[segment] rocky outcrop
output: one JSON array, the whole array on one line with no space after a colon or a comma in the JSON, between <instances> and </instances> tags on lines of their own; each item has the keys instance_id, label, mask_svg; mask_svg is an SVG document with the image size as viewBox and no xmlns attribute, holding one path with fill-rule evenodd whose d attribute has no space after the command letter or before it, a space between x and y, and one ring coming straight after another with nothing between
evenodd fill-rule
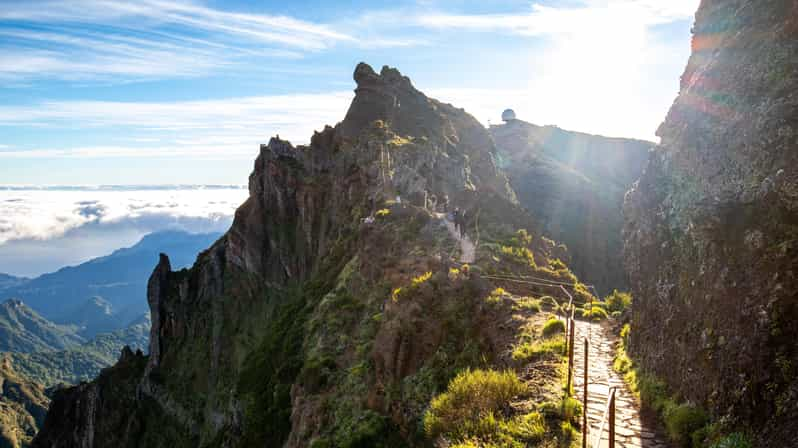
<instances>
[{"instance_id":1,"label":"rocky outcrop","mask_svg":"<svg viewBox=\"0 0 798 448\"><path fill-rule=\"evenodd\" d=\"M571 256L570 265L579 276L587 282L594 284L601 294L606 294L615 289L626 289L628 284L622 259L622 207L624 194L641 174L653 143L639 140L612 138L569 131L552 126L538 126L513 118L503 125L492 125L489 130L496 143L499 165L505 171L520 202L540 223L543 232L548 236L567 245Z\"/></svg>"},{"instance_id":2,"label":"rocky outcrop","mask_svg":"<svg viewBox=\"0 0 798 448\"><path fill-rule=\"evenodd\" d=\"M11 361L7 356L3 355L0 359L0 446L14 448L20 448L28 445L42 424L51 400L46 396L44 386L23 378L14 371Z\"/></svg>"},{"instance_id":3,"label":"rocky outcrop","mask_svg":"<svg viewBox=\"0 0 798 448\"><path fill-rule=\"evenodd\" d=\"M791 446L795 441L794 429L798 426L795 383L798 376L798 326L798 281L795 270L798 263L798 79L798 5L795 1L703 0L697 14L692 44L693 52L681 80L681 91L658 132L662 144L652 153L643 176L626 197L624 234L626 262L635 297L632 348L644 367L662 377L679 394L706 407L731 426L746 425L761 435L760 446Z\"/></svg>"},{"instance_id":4,"label":"rocky outcrop","mask_svg":"<svg viewBox=\"0 0 798 448\"><path fill-rule=\"evenodd\" d=\"M356 95L343 122L314 134L309 145L295 147L277 136L261 147L249 180L249 199L237 210L232 228L200 257L191 269L172 272L168 258L162 256L147 285L153 323L149 358L127 357L93 382L60 393L34 446L307 446L314 440L321 446L397 446L417 443L420 417L429 400L459 368L490 358L491 351L480 351L487 339L474 319L485 286L465 275L450 281L447 267L457 247L446 228L425 209L425 197L449 197L451 204L470 210L471 226L497 238L532 222L520 208L504 174L496 167L493 140L477 120L461 110L426 97L396 70L386 67L378 74L364 63L355 68ZM432 336L418 339L416 329L429 329ZM404 285L403 305L396 304ZM547 267L547 257L540 258L539 266Z\"/></svg>"}]
</instances>

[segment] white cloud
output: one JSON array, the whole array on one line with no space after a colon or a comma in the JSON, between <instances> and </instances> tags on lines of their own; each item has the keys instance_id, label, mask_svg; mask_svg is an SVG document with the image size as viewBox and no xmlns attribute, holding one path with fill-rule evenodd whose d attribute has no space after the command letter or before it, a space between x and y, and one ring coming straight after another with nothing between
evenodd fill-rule
<instances>
[{"instance_id":1,"label":"white cloud","mask_svg":"<svg viewBox=\"0 0 798 448\"><path fill-rule=\"evenodd\" d=\"M433 28L452 28L476 31L493 31L530 36L570 33L587 33L597 29L607 29L618 25L625 26L647 26L668 23L678 20L690 19L697 9L699 0L590 0L577 7L554 7L534 4L528 13L498 14L472 14L429 13L417 16L415 20L421 26Z\"/></svg>"},{"instance_id":2,"label":"white cloud","mask_svg":"<svg viewBox=\"0 0 798 448\"><path fill-rule=\"evenodd\" d=\"M10 188L0 186L0 207L4 211L0 216L0 245L15 240L47 240L60 237L84 227L105 228L124 227L129 231L134 228L140 235L170 227L194 232L223 231L228 227L235 209L244 201L248 193L244 187L189 186L177 187L114 187L96 188L56 187L46 188L24 187Z\"/></svg>"},{"instance_id":3,"label":"white cloud","mask_svg":"<svg viewBox=\"0 0 798 448\"><path fill-rule=\"evenodd\" d=\"M122 26L131 29L152 29L167 24L184 26L191 29L237 36L266 43L273 43L306 49L321 49L336 41L352 40L351 36L332 30L327 26L283 16L229 12L211 8L189 1L140 0L134 3L115 0L53 0L24 2L0 11L0 19L31 22L94 23Z\"/></svg>"},{"instance_id":4,"label":"white cloud","mask_svg":"<svg viewBox=\"0 0 798 448\"><path fill-rule=\"evenodd\" d=\"M0 25L7 23L0 31L0 80L8 85L26 79L106 80L118 83L143 79L194 77L225 69L247 65L254 58L301 58L305 52L322 50L341 42L354 42L355 38L324 25L283 16L223 11L187 1L143 0L135 3L113 0L54 0L21 2L0 7Z\"/></svg>"},{"instance_id":5,"label":"white cloud","mask_svg":"<svg viewBox=\"0 0 798 448\"><path fill-rule=\"evenodd\" d=\"M104 128L123 129L124 138L110 144L51 148L45 147L15 147L8 144L0 150L0 158L70 157L154 157L188 155L199 158L218 157L253 157L260 143L266 143L271 136L278 134L296 144L307 143L315 130L321 130L326 124L333 125L344 116L353 95L351 91L317 94L275 95L212 100L155 103L149 102L72 101L44 102L28 106L0 106L0 126L57 129L87 129Z\"/></svg>"}]
</instances>

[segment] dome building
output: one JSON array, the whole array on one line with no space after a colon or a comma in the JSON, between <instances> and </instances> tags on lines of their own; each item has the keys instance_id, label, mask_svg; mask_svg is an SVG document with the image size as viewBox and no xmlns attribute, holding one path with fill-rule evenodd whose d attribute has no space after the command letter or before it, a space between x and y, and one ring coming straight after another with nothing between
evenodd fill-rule
<instances>
[{"instance_id":1,"label":"dome building","mask_svg":"<svg viewBox=\"0 0 798 448\"><path fill-rule=\"evenodd\" d=\"M516 120L516 116L515 112L511 109L507 109L502 112L501 118L504 122L508 123L514 120Z\"/></svg>"}]
</instances>

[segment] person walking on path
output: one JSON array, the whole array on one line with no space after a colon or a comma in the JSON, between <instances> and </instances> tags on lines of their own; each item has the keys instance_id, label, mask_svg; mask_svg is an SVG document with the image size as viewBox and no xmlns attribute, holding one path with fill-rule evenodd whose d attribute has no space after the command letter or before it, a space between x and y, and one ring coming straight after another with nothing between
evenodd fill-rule
<instances>
[{"instance_id":1,"label":"person walking on path","mask_svg":"<svg viewBox=\"0 0 798 448\"><path fill-rule=\"evenodd\" d=\"M454 224L456 232L460 233L459 225L460 223L460 215L461 211L460 211L459 207L455 207L455 208L452 214L452 220Z\"/></svg>"},{"instance_id":2,"label":"person walking on path","mask_svg":"<svg viewBox=\"0 0 798 448\"><path fill-rule=\"evenodd\" d=\"M461 238L465 238L466 234L466 231L465 210L460 210L460 211L458 215L459 223L457 223L457 227L459 227L460 234Z\"/></svg>"}]
</instances>

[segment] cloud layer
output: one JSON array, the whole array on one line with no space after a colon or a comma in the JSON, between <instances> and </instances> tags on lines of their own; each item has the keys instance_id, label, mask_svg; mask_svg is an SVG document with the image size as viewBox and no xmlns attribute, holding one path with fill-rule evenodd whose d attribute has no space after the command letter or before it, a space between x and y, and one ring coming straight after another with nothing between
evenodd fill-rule
<instances>
[{"instance_id":1,"label":"cloud layer","mask_svg":"<svg viewBox=\"0 0 798 448\"><path fill-rule=\"evenodd\" d=\"M0 272L22 275L38 274L109 253L118 248L134 243L145 234L160 230L177 229L195 233L222 232L229 227L234 211L247 198L247 190L241 186L207 186L155 187L120 186L116 187L51 187L39 188L17 187L0 187Z\"/></svg>"}]
</instances>

